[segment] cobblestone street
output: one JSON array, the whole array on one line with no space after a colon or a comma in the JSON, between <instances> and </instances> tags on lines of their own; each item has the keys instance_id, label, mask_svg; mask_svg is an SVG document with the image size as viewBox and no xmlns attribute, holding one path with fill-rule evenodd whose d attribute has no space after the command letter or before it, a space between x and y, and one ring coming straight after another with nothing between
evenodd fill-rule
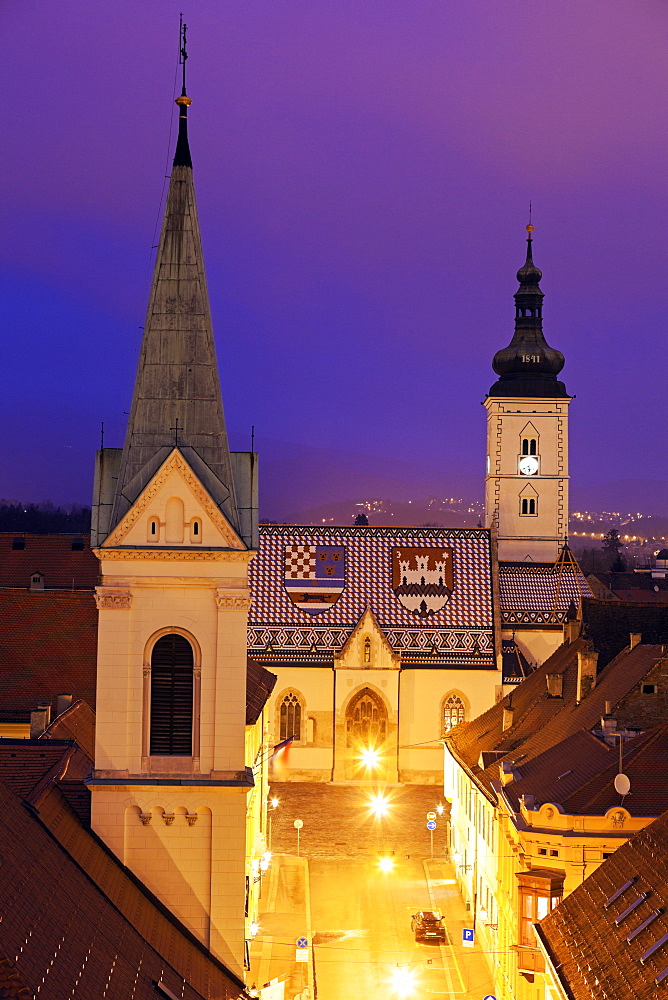
<instances>
[{"instance_id":1,"label":"cobblestone street","mask_svg":"<svg viewBox=\"0 0 668 1000\"><path fill-rule=\"evenodd\" d=\"M272 814L272 851L283 854L297 854L297 833L293 820L300 819L304 822L300 832L300 853L309 859L324 858L367 859L382 854L409 855L416 859L428 859L430 855L430 836L426 826L426 814L444 802L439 786L389 786L382 792L388 802L388 813L380 819L371 810L371 799L376 790L369 785L336 785L321 783L281 782L272 784L270 795L279 799L279 804ZM437 818L433 841L434 858L444 857L447 843L447 811Z\"/></svg>"}]
</instances>

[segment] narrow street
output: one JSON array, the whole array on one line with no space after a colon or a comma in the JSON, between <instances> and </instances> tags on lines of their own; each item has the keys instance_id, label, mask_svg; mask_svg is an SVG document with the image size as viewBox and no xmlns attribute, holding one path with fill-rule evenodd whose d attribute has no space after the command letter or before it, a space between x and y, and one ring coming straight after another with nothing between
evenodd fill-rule
<instances>
[{"instance_id":1,"label":"narrow street","mask_svg":"<svg viewBox=\"0 0 668 1000\"><path fill-rule=\"evenodd\" d=\"M440 804L439 789L433 786L399 786L386 789L387 812L377 817L369 808L370 797L379 791L366 786L342 786L287 783L271 787L280 804L273 815L272 848L279 864L296 864L297 834L293 821L300 818L300 862L307 876L309 912L296 921L276 897L279 911L262 918L265 931L274 935L274 952L283 956L283 972L274 964L273 973L286 981L286 1000L300 996L305 980L305 969L285 966L285 957L293 951L295 933L304 934L310 927L313 963L312 983L317 1000L347 1000L351 997L432 997L447 1000L479 1000L494 992L487 960L478 947L472 950L461 947L462 930L469 922L446 854L447 826L440 816L434 833L433 856L425 816ZM420 909L441 909L448 933L445 945L415 943L410 916ZM384 871L379 864L381 858L389 859L392 867Z\"/></svg>"}]
</instances>

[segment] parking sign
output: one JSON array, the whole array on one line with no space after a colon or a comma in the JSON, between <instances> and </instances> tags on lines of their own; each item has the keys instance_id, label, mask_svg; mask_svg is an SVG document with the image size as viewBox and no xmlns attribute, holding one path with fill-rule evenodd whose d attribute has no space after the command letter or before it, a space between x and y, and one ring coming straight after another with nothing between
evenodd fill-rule
<instances>
[{"instance_id":1,"label":"parking sign","mask_svg":"<svg viewBox=\"0 0 668 1000\"><path fill-rule=\"evenodd\" d=\"M462 928L462 945L470 948L474 947L474 928Z\"/></svg>"}]
</instances>

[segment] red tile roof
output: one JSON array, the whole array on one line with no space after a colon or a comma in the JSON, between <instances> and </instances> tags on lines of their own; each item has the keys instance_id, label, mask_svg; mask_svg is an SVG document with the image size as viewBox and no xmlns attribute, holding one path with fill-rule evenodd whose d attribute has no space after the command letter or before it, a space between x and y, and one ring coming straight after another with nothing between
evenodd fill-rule
<instances>
[{"instance_id":1,"label":"red tile roof","mask_svg":"<svg viewBox=\"0 0 668 1000\"><path fill-rule=\"evenodd\" d=\"M47 1000L61 1000L66 997L149 1000L156 1000L155 982L161 982L183 1000L238 997L244 988L240 980L219 962L144 888L93 835L85 831L56 789L41 802L38 813L26 809L16 794L0 783L0 852L3 864L3 891L0 903L2 954L12 964L16 982Z\"/></svg>"},{"instance_id":2,"label":"red tile roof","mask_svg":"<svg viewBox=\"0 0 668 1000\"><path fill-rule=\"evenodd\" d=\"M448 747L490 798L495 798L491 783L498 778L501 759L522 765L578 731L593 729L604 713L607 700L614 707L635 687L663 655L663 646L639 645L632 650L625 649L599 674L595 688L578 704L576 698L577 690L578 652L587 650L590 645L585 639L579 638L569 645L563 645L509 694L477 719L461 724L445 737ZM553 697L548 693L546 676L552 674L562 674L563 697ZM480 753L497 750L499 756L484 768L479 767ZM504 709L513 710L512 726L503 731Z\"/></svg>"},{"instance_id":3,"label":"red tile roof","mask_svg":"<svg viewBox=\"0 0 668 1000\"><path fill-rule=\"evenodd\" d=\"M0 588L0 674L3 678L0 690L0 719L7 713L23 713L26 718L39 702L50 702L55 710L57 693L71 693L75 700L82 699L94 708L95 702L97 640L97 612L93 594L84 592L25 592Z\"/></svg>"},{"instance_id":4,"label":"red tile roof","mask_svg":"<svg viewBox=\"0 0 668 1000\"><path fill-rule=\"evenodd\" d=\"M91 550L89 536L70 534L53 534L47 535L0 532L0 587L29 589L31 576L37 572L43 575L45 589L91 590L98 584L99 562ZM72 545L75 539L83 541L83 550L73 550ZM15 538L23 540L24 548L16 550L13 546Z\"/></svg>"},{"instance_id":5,"label":"red tile roof","mask_svg":"<svg viewBox=\"0 0 668 1000\"><path fill-rule=\"evenodd\" d=\"M537 926L537 933L546 950L568 996L575 1000L649 1000L662 995L668 983L668 812L626 842ZM625 916L621 916L637 900L641 901Z\"/></svg>"}]
</instances>

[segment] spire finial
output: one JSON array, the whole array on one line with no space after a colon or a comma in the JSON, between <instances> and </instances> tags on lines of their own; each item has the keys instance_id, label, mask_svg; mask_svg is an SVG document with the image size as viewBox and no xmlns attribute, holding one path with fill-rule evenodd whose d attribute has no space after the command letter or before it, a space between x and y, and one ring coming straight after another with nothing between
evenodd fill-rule
<instances>
[{"instance_id":1,"label":"spire finial","mask_svg":"<svg viewBox=\"0 0 668 1000\"><path fill-rule=\"evenodd\" d=\"M182 96L186 96L186 62L188 57L187 54L187 25L183 21L183 13L180 13L180 41L179 64L183 66L182 73Z\"/></svg>"},{"instance_id":2,"label":"spire finial","mask_svg":"<svg viewBox=\"0 0 668 1000\"><path fill-rule=\"evenodd\" d=\"M528 234L528 238L527 236L528 241L532 241L532 234L534 230L534 227L532 223L532 203L530 199L529 206L529 222L525 229Z\"/></svg>"},{"instance_id":3,"label":"spire finial","mask_svg":"<svg viewBox=\"0 0 668 1000\"><path fill-rule=\"evenodd\" d=\"M179 132L173 165L192 167L192 162L189 148L187 130L187 109L192 103L186 92L186 62L188 57L186 44L187 26L183 20L182 12L180 16L179 65L183 66L182 75L182 94L174 100L179 109Z\"/></svg>"}]
</instances>

